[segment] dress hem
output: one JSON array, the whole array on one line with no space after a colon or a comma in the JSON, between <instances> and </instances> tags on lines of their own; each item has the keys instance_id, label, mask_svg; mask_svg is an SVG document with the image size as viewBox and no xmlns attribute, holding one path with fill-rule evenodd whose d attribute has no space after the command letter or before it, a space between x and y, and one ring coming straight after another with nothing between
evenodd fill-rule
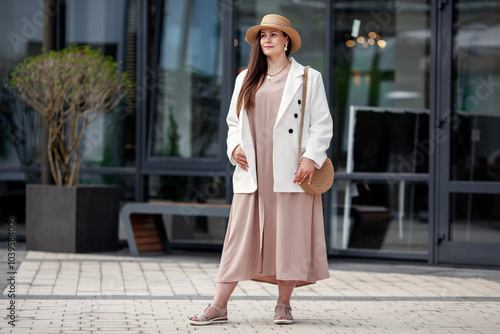
<instances>
[{"instance_id":1,"label":"dress hem","mask_svg":"<svg viewBox=\"0 0 500 334\"><path fill-rule=\"evenodd\" d=\"M216 283L231 283L251 280L264 283L273 284L278 284L278 281L297 281L296 287L298 287L317 283L318 281L330 278L330 275L313 280L308 280L296 278L276 278L276 275L267 275L259 275L248 278L237 279L235 280L217 280Z\"/></svg>"}]
</instances>

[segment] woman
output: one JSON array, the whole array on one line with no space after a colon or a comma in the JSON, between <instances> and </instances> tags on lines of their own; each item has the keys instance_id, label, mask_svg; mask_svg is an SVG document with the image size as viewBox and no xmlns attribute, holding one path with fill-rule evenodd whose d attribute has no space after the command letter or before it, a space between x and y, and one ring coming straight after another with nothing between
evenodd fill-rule
<instances>
[{"instance_id":1,"label":"woman","mask_svg":"<svg viewBox=\"0 0 500 334\"><path fill-rule=\"evenodd\" d=\"M278 285L279 296L275 310L274 322L280 324L292 323L290 300L294 288L315 282L329 277L323 223L321 195L306 194L300 186L300 182L310 182L314 177L314 167L320 168L325 160L332 135L332 122L320 72L309 69L302 149L302 160L298 167L297 160L301 115L302 84L305 68L287 55L301 47L300 35L292 28L289 20L279 15L270 14L264 17L260 25L252 27L246 32L246 39L252 46L248 69L242 72L237 78L227 120L229 128L227 142L229 159L236 168L233 178L234 196L217 281L214 299L201 315L190 318L190 324L199 325L227 322L227 302L238 282L249 279Z\"/></svg>"}]
</instances>

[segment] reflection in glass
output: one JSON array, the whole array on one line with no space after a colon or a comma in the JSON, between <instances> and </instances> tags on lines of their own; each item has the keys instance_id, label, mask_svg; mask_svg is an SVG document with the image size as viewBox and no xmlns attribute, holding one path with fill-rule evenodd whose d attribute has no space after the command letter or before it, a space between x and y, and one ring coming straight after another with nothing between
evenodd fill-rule
<instances>
[{"instance_id":1,"label":"reflection in glass","mask_svg":"<svg viewBox=\"0 0 500 334\"><path fill-rule=\"evenodd\" d=\"M429 114L427 110L394 109L365 107L354 107L350 108L350 127L348 133L349 138L347 150L347 157L348 161L346 172L380 172L405 173L428 173L429 167L429 158L430 146L428 141L429 135Z\"/></svg>"},{"instance_id":2,"label":"reflection in glass","mask_svg":"<svg viewBox=\"0 0 500 334\"><path fill-rule=\"evenodd\" d=\"M330 236L330 247L338 249L357 249L391 251L398 252L426 253L428 245L428 186L422 183L392 182L353 183L345 181L336 181L332 193L332 210ZM347 190L350 186L351 200L346 202L344 194ZM345 208L349 210L346 215Z\"/></svg>"},{"instance_id":3,"label":"reflection in glass","mask_svg":"<svg viewBox=\"0 0 500 334\"><path fill-rule=\"evenodd\" d=\"M370 107L383 107L403 110L407 108L418 109L429 109L430 45L430 0L425 0L412 1L369 1L360 3L355 1L333 1L333 8L333 63L333 93L332 97L335 132L334 153L334 164L340 172L346 167L347 145L347 132L350 125L348 114L351 106ZM410 121L398 125L400 133L411 133L414 127ZM398 138L389 138L391 142Z\"/></svg>"},{"instance_id":4,"label":"reflection in glass","mask_svg":"<svg viewBox=\"0 0 500 334\"><path fill-rule=\"evenodd\" d=\"M500 41L499 37L500 25L500 1L480 2L480 6L470 1L457 1L454 7L454 68L453 75L454 103L451 118L451 165L450 176L452 180L500 181L500 111L498 107L500 103Z\"/></svg>"},{"instance_id":5,"label":"reflection in glass","mask_svg":"<svg viewBox=\"0 0 500 334\"><path fill-rule=\"evenodd\" d=\"M285 16L291 21L292 27L298 31L301 37L301 47L298 51L291 54L298 62L304 65L309 65L321 72L324 73L325 59L325 33L326 29L325 0L293 1L279 1L271 2L267 0L235 0L235 39L234 43L235 49L235 53L236 75L247 67L251 47L245 40L246 31L252 26L260 24L262 17L271 13L276 13Z\"/></svg>"},{"instance_id":6,"label":"reflection in glass","mask_svg":"<svg viewBox=\"0 0 500 334\"><path fill-rule=\"evenodd\" d=\"M38 28L28 18L39 18L42 11L43 4L36 0L28 0L21 2L3 2L0 6L2 10L2 17L0 21L0 30L2 38L0 38L0 128L3 132L0 136L0 165L5 167L26 166L36 166L40 164L41 156L41 117L23 102L18 99L11 91L5 88L6 77L18 63L28 56L33 56L41 53L42 48L43 30ZM0 176L0 180L5 179L23 182L26 175L22 173L13 174Z\"/></svg>"},{"instance_id":7,"label":"reflection in glass","mask_svg":"<svg viewBox=\"0 0 500 334\"><path fill-rule=\"evenodd\" d=\"M166 176L149 176L149 191L150 201L162 201L192 203L221 204L225 204L226 185L225 178L217 177L200 177ZM170 241L193 241L218 245L222 245L226 228L226 219L219 217L183 216L177 216L163 215L163 221Z\"/></svg>"},{"instance_id":8,"label":"reflection in glass","mask_svg":"<svg viewBox=\"0 0 500 334\"><path fill-rule=\"evenodd\" d=\"M7 223L10 217L14 216L17 221L16 231L20 234L24 234L26 218L26 184L41 183L40 177L40 173L23 173L19 172L14 174L8 173L4 173L0 174L2 177L0 180L0 231L1 235L7 235Z\"/></svg>"},{"instance_id":9,"label":"reflection in glass","mask_svg":"<svg viewBox=\"0 0 500 334\"><path fill-rule=\"evenodd\" d=\"M163 25L160 40L160 55L158 65L159 84L152 128L152 154L156 156L173 157L217 157L219 152L219 122L222 64L221 21L219 0L170 1L164 1Z\"/></svg>"},{"instance_id":10,"label":"reflection in glass","mask_svg":"<svg viewBox=\"0 0 500 334\"><path fill-rule=\"evenodd\" d=\"M90 0L86 1L69 1L66 7L66 43L86 44L105 55L110 56L118 62L122 62L121 70L126 71L131 78L135 79L135 38L136 34L135 19L136 0L117 0ZM117 167L134 166L135 158L135 105L132 91L124 102L110 112L100 117L85 133L88 140L83 167Z\"/></svg>"},{"instance_id":11,"label":"reflection in glass","mask_svg":"<svg viewBox=\"0 0 500 334\"><path fill-rule=\"evenodd\" d=\"M96 174L94 173L90 174L80 173L80 184L93 185L113 185L120 188L121 201L135 201L135 180L134 175L127 175L105 174Z\"/></svg>"},{"instance_id":12,"label":"reflection in glass","mask_svg":"<svg viewBox=\"0 0 500 334\"><path fill-rule=\"evenodd\" d=\"M487 243L500 243L500 195L474 194L450 194L450 233L452 241Z\"/></svg>"},{"instance_id":13,"label":"reflection in glass","mask_svg":"<svg viewBox=\"0 0 500 334\"><path fill-rule=\"evenodd\" d=\"M429 122L430 34L431 0L407 1L388 1L369 2L341 1L333 1L333 90L332 99L335 139L333 145L334 164L337 172L391 173L402 174L429 173ZM428 186L422 183L392 180L389 174L384 182L367 180L363 183L348 181L336 183L336 188L332 191L331 246L338 249L361 249L421 253L427 253L428 237L428 202Z\"/></svg>"}]
</instances>

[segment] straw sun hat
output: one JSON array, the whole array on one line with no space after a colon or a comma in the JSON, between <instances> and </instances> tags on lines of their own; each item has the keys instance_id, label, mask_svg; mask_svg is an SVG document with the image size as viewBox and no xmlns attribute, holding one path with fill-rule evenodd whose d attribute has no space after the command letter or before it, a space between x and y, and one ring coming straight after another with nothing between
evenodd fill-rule
<instances>
[{"instance_id":1,"label":"straw sun hat","mask_svg":"<svg viewBox=\"0 0 500 334\"><path fill-rule=\"evenodd\" d=\"M295 29L291 28L291 24L289 20L282 16L275 14L269 14L264 16L262 20L260 25L254 26L248 29L246 33L246 41L252 46L255 41L260 30L267 28L274 28L282 31L287 34L291 41L292 46L291 53L299 49L301 45L301 39L299 33Z\"/></svg>"}]
</instances>

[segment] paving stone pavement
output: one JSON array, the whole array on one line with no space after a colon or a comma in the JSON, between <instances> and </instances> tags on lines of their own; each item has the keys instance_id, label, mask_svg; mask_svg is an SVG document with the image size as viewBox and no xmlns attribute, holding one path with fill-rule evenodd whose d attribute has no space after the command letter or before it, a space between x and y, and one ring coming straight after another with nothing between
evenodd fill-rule
<instances>
[{"instance_id":1,"label":"paving stone pavement","mask_svg":"<svg viewBox=\"0 0 500 334\"><path fill-rule=\"evenodd\" d=\"M228 305L230 323L199 327L190 326L187 322L188 316L201 312L211 299L214 289L218 266L218 254L179 254L133 257L123 254L72 254L29 251L22 254L23 259L15 274L15 298L8 298L10 286L5 250L1 250L2 294L0 306L4 313L0 327L0 333L237 333L463 333L500 333L500 269L451 268L411 264L377 263L370 261L331 261L331 278L306 287L297 288L293 294L292 304L295 321L293 325L273 325L272 318L277 292L276 286L250 281L240 282ZM8 324L11 301L14 301L15 328Z\"/></svg>"}]
</instances>

